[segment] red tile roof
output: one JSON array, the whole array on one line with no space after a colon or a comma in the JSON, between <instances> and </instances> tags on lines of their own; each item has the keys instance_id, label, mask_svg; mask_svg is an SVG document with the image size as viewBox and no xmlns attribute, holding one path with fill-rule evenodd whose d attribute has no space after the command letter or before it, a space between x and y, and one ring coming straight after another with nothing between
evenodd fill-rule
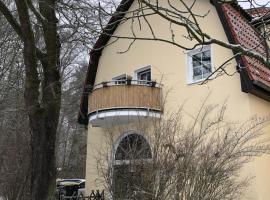
<instances>
[{"instance_id":1,"label":"red tile roof","mask_svg":"<svg viewBox=\"0 0 270 200\"><path fill-rule=\"evenodd\" d=\"M246 12L254 18L258 17L262 17L266 16L270 14L270 8L268 7L260 7L258 8L246 9Z\"/></svg>"},{"instance_id":2,"label":"red tile roof","mask_svg":"<svg viewBox=\"0 0 270 200\"><path fill-rule=\"evenodd\" d=\"M240 44L244 47L252 50L266 57L266 52L268 51L268 47L264 39L260 35L257 29L254 28L245 17L244 17L230 4L223 4L221 7L225 16L235 43ZM241 56L245 67L248 73L249 77L252 81L258 81L264 84L268 87L270 87L270 69L256 59L245 56Z\"/></svg>"}]
</instances>

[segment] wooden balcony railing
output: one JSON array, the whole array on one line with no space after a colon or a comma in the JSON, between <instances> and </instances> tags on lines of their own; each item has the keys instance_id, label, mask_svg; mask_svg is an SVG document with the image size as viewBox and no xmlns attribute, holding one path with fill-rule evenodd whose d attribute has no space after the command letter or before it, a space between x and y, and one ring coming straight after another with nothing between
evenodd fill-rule
<instances>
[{"instance_id":1,"label":"wooden balcony railing","mask_svg":"<svg viewBox=\"0 0 270 200\"><path fill-rule=\"evenodd\" d=\"M89 97L89 104L88 102L89 110L89 114L97 111L119 109L146 109L158 111L162 111L162 96L161 85L154 82L148 81L137 81L133 80L128 82L129 81L118 81L104 82L95 86L92 92Z\"/></svg>"}]
</instances>

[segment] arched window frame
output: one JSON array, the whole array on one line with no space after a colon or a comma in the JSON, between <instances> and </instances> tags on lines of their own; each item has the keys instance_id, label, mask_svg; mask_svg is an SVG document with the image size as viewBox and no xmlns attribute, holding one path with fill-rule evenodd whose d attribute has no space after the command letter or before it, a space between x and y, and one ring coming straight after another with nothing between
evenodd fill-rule
<instances>
[{"instance_id":1,"label":"arched window frame","mask_svg":"<svg viewBox=\"0 0 270 200\"><path fill-rule=\"evenodd\" d=\"M130 135L135 134L140 136L146 141L150 148L151 158L147 159L143 159L144 162L152 162L152 148L147 138L141 133L137 131L133 130L132 130L125 133L118 137L118 138L114 144L113 146L112 155L112 168L115 165L119 165L130 164L130 161L132 160L116 160L116 158L115 158L117 150L120 144L124 138ZM142 159L135 159L132 161L141 161Z\"/></svg>"},{"instance_id":2,"label":"arched window frame","mask_svg":"<svg viewBox=\"0 0 270 200\"><path fill-rule=\"evenodd\" d=\"M113 200L113 194L115 191L114 175L114 171L116 166L125 165L130 165L131 160L133 163L135 160L135 166L137 161L138 161L138 164L142 163L142 159L143 159L143 164L151 164L152 162L153 157L152 150L152 146L149 144L151 144L148 139L144 134L135 130L131 130L129 131L124 133L116 139L115 143L113 145L111 153L111 160L110 164L111 174L111 180L110 178L111 184L111 191L109 197L110 200ZM149 159L144 158L140 159L126 160L116 160L116 156L117 150L122 141L128 136L134 134L135 134L143 138L143 139L149 146L151 155ZM135 169L136 171L136 166Z\"/></svg>"}]
</instances>

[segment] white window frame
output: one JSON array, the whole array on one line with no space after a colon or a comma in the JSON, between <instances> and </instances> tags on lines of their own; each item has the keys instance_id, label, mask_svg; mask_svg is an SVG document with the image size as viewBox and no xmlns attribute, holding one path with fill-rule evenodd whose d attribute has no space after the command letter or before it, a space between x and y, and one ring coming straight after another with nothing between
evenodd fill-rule
<instances>
[{"instance_id":1,"label":"white window frame","mask_svg":"<svg viewBox=\"0 0 270 200\"><path fill-rule=\"evenodd\" d=\"M117 80L121 78L126 78L127 80L127 75L126 74L122 74L118 76L112 78L113 81L115 81L115 84L118 85ZM121 81L120 79L119 81ZM119 83L119 85L120 85L120 84Z\"/></svg>"},{"instance_id":2,"label":"white window frame","mask_svg":"<svg viewBox=\"0 0 270 200\"><path fill-rule=\"evenodd\" d=\"M211 72L215 71L214 70L213 63L213 58L212 49L211 45L206 45L201 47L200 47L196 49L188 51L187 54L187 68L188 66L187 73L187 83L190 84L201 82L207 78L207 77L201 79L195 80L193 78L193 71L192 56L196 54L201 53L201 52L210 50L210 54L211 62L210 60L211 68Z\"/></svg>"},{"instance_id":3,"label":"white window frame","mask_svg":"<svg viewBox=\"0 0 270 200\"><path fill-rule=\"evenodd\" d=\"M108 155L111 159L109 162L112 169L112 172L110 176L110 182L113 186L114 171L113 173L114 167L115 166L117 166L126 164L130 164L130 160L116 160L115 156L118 148L123 139L129 135L134 134L136 134L143 137L148 144L150 148L151 153L151 157L153 157L153 150L149 140L145 135L136 130L130 130L124 133L120 136L118 138L115 142L112 147L112 149ZM146 163L150 163L149 164L153 162L153 158L145 158L142 160ZM141 159L136 159L135 162L137 162L141 163ZM113 200L113 198L111 194L110 193L109 200Z\"/></svg>"},{"instance_id":4,"label":"white window frame","mask_svg":"<svg viewBox=\"0 0 270 200\"><path fill-rule=\"evenodd\" d=\"M152 72L151 65L147 65L147 66L142 67L136 70L135 69L134 76L135 80L139 80L138 75L139 73L144 71L150 69L150 74L151 78L150 82L152 79ZM139 81L138 82L140 85Z\"/></svg>"}]
</instances>

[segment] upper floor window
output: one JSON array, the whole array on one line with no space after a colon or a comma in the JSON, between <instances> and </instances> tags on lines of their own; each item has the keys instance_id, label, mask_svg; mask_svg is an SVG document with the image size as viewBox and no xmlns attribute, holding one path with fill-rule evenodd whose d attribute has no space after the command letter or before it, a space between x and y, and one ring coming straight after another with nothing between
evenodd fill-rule
<instances>
[{"instance_id":1,"label":"upper floor window","mask_svg":"<svg viewBox=\"0 0 270 200\"><path fill-rule=\"evenodd\" d=\"M197 82L203 80L209 76L212 72L211 55L211 49L209 45L208 46L204 46L194 50L188 52L188 77L188 83L192 83Z\"/></svg>"},{"instance_id":2,"label":"upper floor window","mask_svg":"<svg viewBox=\"0 0 270 200\"><path fill-rule=\"evenodd\" d=\"M146 67L145 67L135 71L136 79L140 81L138 82L141 84L148 84L151 80L151 68L152 67L148 66Z\"/></svg>"},{"instance_id":3,"label":"upper floor window","mask_svg":"<svg viewBox=\"0 0 270 200\"><path fill-rule=\"evenodd\" d=\"M116 82L114 83L118 85L125 84L126 84L127 77L126 74L122 74L122 75L115 77L112 79Z\"/></svg>"},{"instance_id":4,"label":"upper floor window","mask_svg":"<svg viewBox=\"0 0 270 200\"><path fill-rule=\"evenodd\" d=\"M151 69L147 69L145 70L137 73L139 74L136 76L138 76L138 80L152 81L151 80Z\"/></svg>"}]
</instances>

